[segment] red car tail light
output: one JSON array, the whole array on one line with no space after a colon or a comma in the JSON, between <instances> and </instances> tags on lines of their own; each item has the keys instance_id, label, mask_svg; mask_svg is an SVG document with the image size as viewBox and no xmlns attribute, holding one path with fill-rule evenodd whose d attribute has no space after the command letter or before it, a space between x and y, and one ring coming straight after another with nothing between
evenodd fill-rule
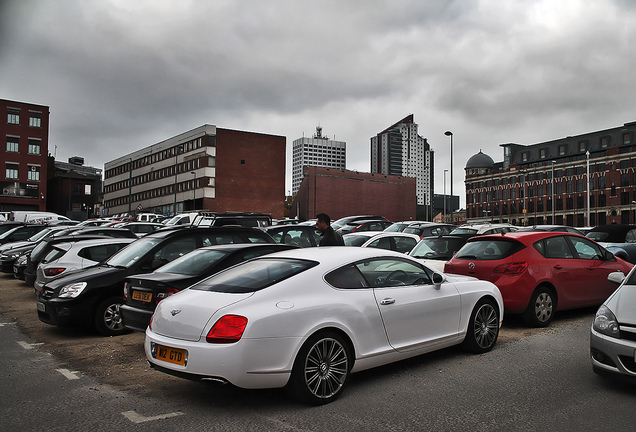
<instances>
[{"instance_id":1,"label":"red car tail light","mask_svg":"<svg viewBox=\"0 0 636 432\"><path fill-rule=\"evenodd\" d=\"M497 266L493 269L493 274L501 274L509 276L517 276L521 274L526 270L528 266L528 262L514 262L505 264L501 264Z\"/></svg>"},{"instance_id":2,"label":"red car tail light","mask_svg":"<svg viewBox=\"0 0 636 432\"><path fill-rule=\"evenodd\" d=\"M65 268L48 268L44 270L44 274L47 276L51 277L52 276L56 276L65 271Z\"/></svg>"},{"instance_id":3,"label":"red car tail light","mask_svg":"<svg viewBox=\"0 0 636 432\"><path fill-rule=\"evenodd\" d=\"M178 292L179 292L179 290L174 288L169 288L163 293L158 293L156 297L156 304L157 304L162 300Z\"/></svg>"},{"instance_id":4,"label":"red car tail light","mask_svg":"<svg viewBox=\"0 0 636 432\"><path fill-rule=\"evenodd\" d=\"M206 337L206 341L210 343L234 343L241 339L242 336L248 321L246 317L235 315L226 315L219 319L209 331Z\"/></svg>"}]
</instances>

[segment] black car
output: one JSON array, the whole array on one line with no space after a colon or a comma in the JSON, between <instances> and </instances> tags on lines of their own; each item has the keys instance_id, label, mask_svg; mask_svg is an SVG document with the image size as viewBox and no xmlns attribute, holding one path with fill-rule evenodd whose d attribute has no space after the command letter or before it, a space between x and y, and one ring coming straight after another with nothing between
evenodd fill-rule
<instances>
[{"instance_id":1,"label":"black car","mask_svg":"<svg viewBox=\"0 0 636 432\"><path fill-rule=\"evenodd\" d=\"M25 252L25 253L19 256L14 262L13 266L13 270L14 278L24 280L24 271L26 267L27 257L29 253L30 252Z\"/></svg>"},{"instance_id":2,"label":"black car","mask_svg":"<svg viewBox=\"0 0 636 432\"><path fill-rule=\"evenodd\" d=\"M124 326L129 329L140 331L145 331L157 304L163 299L231 266L256 257L283 250L296 249L297 247L283 244L247 243L245 244L228 244L205 247L197 249L161 267L152 273L130 276L125 279L124 288L124 296L126 303L120 306L120 311Z\"/></svg>"},{"instance_id":3,"label":"black car","mask_svg":"<svg viewBox=\"0 0 636 432\"><path fill-rule=\"evenodd\" d=\"M337 230L348 223L360 220L378 220L389 221L385 217L376 215L359 215L355 216L349 216L341 218L335 221L331 222L331 227L335 230Z\"/></svg>"},{"instance_id":4,"label":"black car","mask_svg":"<svg viewBox=\"0 0 636 432\"><path fill-rule=\"evenodd\" d=\"M403 232L408 233L416 234L422 237L445 235L447 235L458 226L450 224L424 223L410 226L404 229Z\"/></svg>"},{"instance_id":5,"label":"black car","mask_svg":"<svg viewBox=\"0 0 636 432\"><path fill-rule=\"evenodd\" d=\"M636 264L636 225L618 224L604 225L595 227L585 235L595 241L617 256L633 264Z\"/></svg>"},{"instance_id":6,"label":"black car","mask_svg":"<svg viewBox=\"0 0 636 432\"><path fill-rule=\"evenodd\" d=\"M43 322L54 325L77 324L96 328L98 332L104 335L117 335L128 331L123 325L120 313L120 305L124 303L124 281L127 276L152 272L164 265L198 248L220 244L239 243L275 243L271 236L259 229L239 227L221 227L201 228L192 227L172 230L160 230L140 238L121 250L104 262L92 267L81 269L51 281L44 285L37 302L38 317Z\"/></svg>"},{"instance_id":7,"label":"black car","mask_svg":"<svg viewBox=\"0 0 636 432\"><path fill-rule=\"evenodd\" d=\"M48 225L40 224L27 224L25 225L21 225L15 226L0 235L0 244L4 244L14 242L26 240L34 235L40 231L46 229Z\"/></svg>"},{"instance_id":8,"label":"black car","mask_svg":"<svg viewBox=\"0 0 636 432\"><path fill-rule=\"evenodd\" d=\"M446 261L450 260L459 249L466 243L469 238L473 237L472 233L471 234L450 235L432 236L422 238L420 242L407 254L416 258Z\"/></svg>"},{"instance_id":9,"label":"black car","mask_svg":"<svg viewBox=\"0 0 636 432\"><path fill-rule=\"evenodd\" d=\"M33 286L37 276L36 271L41 259L45 257L55 245L64 242L71 242L79 240L96 239L106 237L129 238L137 239L137 236L132 232L124 228L94 227L80 228L74 227L68 227L69 231L68 235L54 235L37 243L31 252L27 257L27 262L24 271L24 279L27 284Z\"/></svg>"},{"instance_id":10,"label":"black car","mask_svg":"<svg viewBox=\"0 0 636 432\"><path fill-rule=\"evenodd\" d=\"M277 225L264 228L265 231L272 236L277 243L282 243L302 247L313 247L318 246L321 238L320 233L316 230L315 226L303 225Z\"/></svg>"}]
</instances>

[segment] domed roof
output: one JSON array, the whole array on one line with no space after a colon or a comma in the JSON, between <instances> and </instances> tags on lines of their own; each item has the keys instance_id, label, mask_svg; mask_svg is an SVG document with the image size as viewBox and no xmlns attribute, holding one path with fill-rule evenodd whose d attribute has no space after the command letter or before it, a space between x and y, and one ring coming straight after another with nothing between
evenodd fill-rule
<instances>
[{"instance_id":1,"label":"domed roof","mask_svg":"<svg viewBox=\"0 0 636 432\"><path fill-rule=\"evenodd\" d=\"M494 162L492 158L484 153L480 150L478 154L473 155L467 162L465 168L491 168L494 166Z\"/></svg>"}]
</instances>

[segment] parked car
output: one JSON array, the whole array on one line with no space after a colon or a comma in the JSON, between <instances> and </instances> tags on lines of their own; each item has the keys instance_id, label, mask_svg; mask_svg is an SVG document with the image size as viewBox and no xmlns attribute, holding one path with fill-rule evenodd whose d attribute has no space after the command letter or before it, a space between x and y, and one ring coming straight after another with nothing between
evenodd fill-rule
<instances>
[{"instance_id":1,"label":"parked car","mask_svg":"<svg viewBox=\"0 0 636 432\"><path fill-rule=\"evenodd\" d=\"M633 264L636 264L636 225L616 224L611 225L604 225L593 228L585 236L594 240L613 253L617 256Z\"/></svg>"},{"instance_id":2,"label":"parked car","mask_svg":"<svg viewBox=\"0 0 636 432\"><path fill-rule=\"evenodd\" d=\"M24 271L26 267L27 257L29 253L30 252L25 252L25 253L19 256L14 262L13 266L13 270L14 278L24 280Z\"/></svg>"},{"instance_id":3,"label":"parked car","mask_svg":"<svg viewBox=\"0 0 636 432\"><path fill-rule=\"evenodd\" d=\"M564 232L568 232L577 234L581 235L585 235L583 231L579 230L579 229L568 226L560 225L533 225L535 226L521 227L518 228L519 231L545 231Z\"/></svg>"},{"instance_id":4,"label":"parked car","mask_svg":"<svg viewBox=\"0 0 636 432\"><path fill-rule=\"evenodd\" d=\"M419 242L419 235L397 232L388 232L384 231L380 232L368 231L363 232L359 232L343 235L345 246L351 246L368 247L392 250L403 253L407 253Z\"/></svg>"},{"instance_id":5,"label":"parked car","mask_svg":"<svg viewBox=\"0 0 636 432\"><path fill-rule=\"evenodd\" d=\"M486 223L484 224L465 224L455 228L449 233L452 235L465 235L463 234L478 235L500 233L510 232L519 230L517 226L505 223L493 224L495 223Z\"/></svg>"},{"instance_id":6,"label":"parked car","mask_svg":"<svg viewBox=\"0 0 636 432\"><path fill-rule=\"evenodd\" d=\"M167 297L180 291L197 282L234 265L256 257L284 250L295 249L295 246L284 244L260 243L246 243L242 244L228 244L205 247L197 249L163 266L151 273L130 276L125 278L124 289L125 304L121 305L120 310L124 327L132 330L145 331L157 304Z\"/></svg>"},{"instance_id":7,"label":"parked car","mask_svg":"<svg viewBox=\"0 0 636 432\"><path fill-rule=\"evenodd\" d=\"M21 255L32 250L38 242L53 235L55 232L67 231L62 227L47 227L25 240L6 243L0 246L0 271L7 273L12 273L15 260Z\"/></svg>"},{"instance_id":8,"label":"parked car","mask_svg":"<svg viewBox=\"0 0 636 432\"><path fill-rule=\"evenodd\" d=\"M114 228L124 228L129 230L134 233L137 237L141 237L147 234L155 231L162 228L165 228L165 225L159 223L151 222L126 222L113 225Z\"/></svg>"},{"instance_id":9,"label":"parked car","mask_svg":"<svg viewBox=\"0 0 636 432\"><path fill-rule=\"evenodd\" d=\"M159 371L195 380L223 382L244 388L287 388L291 394L310 404L327 404L341 395L349 374L461 343L468 351L483 353L492 349L496 342L502 318L503 303L498 289L491 282L436 273L404 254L377 248L337 248L308 248L276 253L245 262L210 277L160 302L146 331L145 352L150 365Z\"/></svg>"},{"instance_id":10,"label":"parked car","mask_svg":"<svg viewBox=\"0 0 636 432\"><path fill-rule=\"evenodd\" d=\"M26 225L22 222L8 221L3 221L1 222L0 223L0 235L1 235L14 228L18 226Z\"/></svg>"},{"instance_id":11,"label":"parked car","mask_svg":"<svg viewBox=\"0 0 636 432\"><path fill-rule=\"evenodd\" d=\"M71 271L95 265L104 261L121 249L135 240L131 238L98 238L100 239L84 240L55 244L52 249L41 261L36 270L36 279L34 283L34 287L37 293L41 292L43 285L55 278L67 274Z\"/></svg>"},{"instance_id":12,"label":"parked car","mask_svg":"<svg viewBox=\"0 0 636 432\"><path fill-rule=\"evenodd\" d=\"M422 238L432 236L446 235L456 228L456 226L451 224L435 223L426 223L422 224L412 225L406 228L402 231L406 233L417 234Z\"/></svg>"},{"instance_id":13,"label":"parked car","mask_svg":"<svg viewBox=\"0 0 636 432\"><path fill-rule=\"evenodd\" d=\"M413 225L417 225L431 223L433 222L419 221L402 221L400 222L395 222L391 225L385 229L385 231L394 232L401 232L406 228L409 226Z\"/></svg>"},{"instance_id":14,"label":"parked car","mask_svg":"<svg viewBox=\"0 0 636 432\"><path fill-rule=\"evenodd\" d=\"M590 353L593 371L599 375L636 377L636 361L635 356L636 346L636 268L635 266L626 277L620 273L610 273L607 279L620 285L598 309L591 327L590 348Z\"/></svg>"},{"instance_id":15,"label":"parked car","mask_svg":"<svg viewBox=\"0 0 636 432\"><path fill-rule=\"evenodd\" d=\"M498 286L503 296L506 311L513 314L523 314L526 323L531 326L540 327L549 325L556 311L598 305L602 303L617 287L607 280L608 273L619 271L626 275L632 268L631 264L615 256L592 240L576 234L557 232L527 232L519 231L500 234L474 236L446 263L444 271L450 273L468 275L492 282Z\"/></svg>"},{"instance_id":16,"label":"parked car","mask_svg":"<svg viewBox=\"0 0 636 432\"><path fill-rule=\"evenodd\" d=\"M26 224L22 225L15 226L0 235L0 245L13 242L22 241L26 240L34 235L40 231L46 229L48 225L40 224Z\"/></svg>"},{"instance_id":17,"label":"parked car","mask_svg":"<svg viewBox=\"0 0 636 432\"><path fill-rule=\"evenodd\" d=\"M272 236L277 243L282 243L302 247L313 247L318 246L321 238L320 233L316 230L315 226L303 225L276 225L264 228L265 231Z\"/></svg>"},{"instance_id":18,"label":"parked car","mask_svg":"<svg viewBox=\"0 0 636 432\"><path fill-rule=\"evenodd\" d=\"M359 220L380 220L389 221L385 217L376 215L358 215L354 216L347 216L336 220L331 222L330 225L334 230L338 230L341 227L351 222Z\"/></svg>"},{"instance_id":19,"label":"parked car","mask_svg":"<svg viewBox=\"0 0 636 432\"><path fill-rule=\"evenodd\" d=\"M448 235L424 237L419 242L408 254L428 266L438 271L443 272L445 263L453 257L456 252L458 252L472 235L468 234L466 235Z\"/></svg>"},{"instance_id":20,"label":"parked car","mask_svg":"<svg viewBox=\"0 0 636 432\"><path fill-rule=\"evenodd\" d=\"M389 221L379 220L367 220L363 219L349 222L336 230L339 234L343 235L356 232L373 231L383 231L391 225L393 224Z\"/></svg>"},{"instance_id":21,"label":"parked car","mask_svg":"<svg viewBox=\"0 0 636 432\"><path fill-rule=\"evenodd\" d=\"M69 242L81 240L95 239L107 237L124 238L131 238L136 240L137 236L129 230L121 228L103 227L95 227L91 226L85 227L76 227L68 227L70 233L65 236L54 235L39 242L27 256L27 264L24 270L24 280L29 286L34 286L36 275L37 267L40 262L56 243Z\"/></svg>"},{"instance_id":22,"label":"parked car","mask_svg":"<svg viewBox=\"0 0 636 432\"><path fill-rule=\"evenodd\" d=\"M138 239L98 265L73 272L68 275L57 278L44 285L37 302L38 317L43 322L54 325L74 324L86 327L94 326L101 335L118 335L128 331L123 325L120 313L120 305L124 303L123 292L125 278L131 275L149 273L197 248L219 244L238 243L274 243L273 239L266 233L258 229L239 227L213 227L211 228L185 228L170 230L159 230Z\"/></svg>"}]
</instances>

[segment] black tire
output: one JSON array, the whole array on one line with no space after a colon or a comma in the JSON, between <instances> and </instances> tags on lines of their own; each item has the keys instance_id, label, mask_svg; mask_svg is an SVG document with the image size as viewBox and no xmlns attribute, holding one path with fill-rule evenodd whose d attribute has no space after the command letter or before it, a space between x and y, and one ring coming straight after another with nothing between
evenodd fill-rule
<instances>
[{"instance_id":1,"label":"black tire","mask_svg":"<svg viewBox=\"0 0 636 432\"><path fill-rule=\"evenodd\" d=\"M534 292L531 297L527 308L524 314L524 320L527 325L533 327L547 327L552 321L556 307L556 303L553 291L545 286L539 286Z\"/></svg>"},{"instance_id":2,"label":"black tire","mask_svg":"<svg viewBox=\"0 0 636 432\"><path fill-rule=\"evenodd\" d=\"M97 307L95 312L94 321L95 329L101 334L105 336L114 336L123 334L129 332L124 326L120 311L120 305L124 303L123 298L117 297L111 297L100 302Z\"/></svg>"},{"instance_id":3,"label":"black tire","mask_svg":"<svg viewBox=\"0 0 636 432\"><path fill-rule=\"evenodd\" d=\"M314 335L307 340L300 350L295 360L292 372L287 389L293 396L310 405L322 405L334 401L341 394L353 364L353 359L349 346L343 337L334 332L323 332Z\"/></svg>"},{"instance_id":4,"label":"black tire","mask_svg":"<svg viewBox=\"0 0 636 432\"><path fill-rule=\"evenodd\" d=\"M476 305L471 314L466 335L462 345L465 350L474 353L484 353L490 351L494 346L498 338L500 319L500 314L497 306L492 300L486 299L482 299Z\"/></svg>"}]
</instances>

